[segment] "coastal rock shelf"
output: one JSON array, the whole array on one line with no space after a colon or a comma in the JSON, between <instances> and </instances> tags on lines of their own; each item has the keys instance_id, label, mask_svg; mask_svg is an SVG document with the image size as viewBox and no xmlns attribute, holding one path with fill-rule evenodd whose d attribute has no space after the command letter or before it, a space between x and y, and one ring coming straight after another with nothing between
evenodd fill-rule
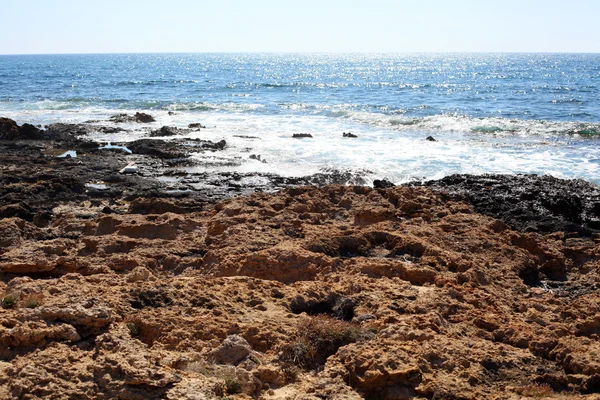
<instances>
[{"instance_id":1,"label":"coastal rock shelf","mask_svg":"<svg viewBox=\"0 0 600 400\"><path fill-rule=\"evenodd\" d=\"M599 242L593 237L561 232L546 234L517 232L497 219L477 213L472 205L425 188L398 187L385 189L345 186L289 188L276 194L253 194L199 207L184 201L145 197L107 214L108 200L69 202L56 207L44 228L16 216L0 220L0 262L2 305L0 332L0 398L181 399L253 396L259 398L517 398L525 397L575 398L599 391Z\"/></svg>"},{"instance_id":2,"label":"coastal rock shelf","mask_svg":"<svg viewBox=\"0 0 600 400\"><path fill-rule=\"evenodd\" d=\"M323 174L294 180L262 175L261 186L243 185L241 175L191 175L187 173L189 142L144 139L128 147L133 153L100 148L70 134L43 139L44 130L26 138L8 122L9 137L0 143L0 399L197 399L201 398L314 399L447 399L596 398L600 390L600 252L598 187L584 182L526 175L453 176L420 185L394 187L391 182L379 181L377 187L331 184L352 182L356 177L341 173ZM174 189L166 184L174 177L205 185L203 190ZM142 172L125 176L115 171L133 161ZM194 151L220 152L224 147L201 142ZM59 158L53 155L65 149L77 151L77 158Z\"/></svg>"}]
</instances>

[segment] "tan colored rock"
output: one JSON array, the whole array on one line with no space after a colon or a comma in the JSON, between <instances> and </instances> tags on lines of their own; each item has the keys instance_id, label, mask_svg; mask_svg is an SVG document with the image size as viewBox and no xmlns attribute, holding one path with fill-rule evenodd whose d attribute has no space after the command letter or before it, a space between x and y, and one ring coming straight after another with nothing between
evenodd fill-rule
<instances>
[{"instance_id":1,"label":"tan colored rock","mask_svg":"<svg viewBox=\"0 0 600 400\"><path fill-rule=\"evenodd\" d=\"M138 199L127 215L124 201L118 213L103 215L94 204L65 205L46 228L33 227L17 219L1 220L0 257L0 398L170 399L255 398L273 399L444 398L485 399L592 399L598 393L600 241L558 232L547 235L517 233L503 223L474 212L467 203L445 199L425 188L372 189L359 187L298 188L231 199L211 207ZM279 357L286 344L301 352L300 330L320 314L347 319L346 323L363 333L360 340L348 340L321 359L313 371Z\"/></svg>"},{"instance_id":2,"label":"tan colored rock","mask_svg":"<svg viewBox=\"0 0 600 400\"><path fill-rule=\"evenodd\" d=\"M156 278L152 275L151 271L144 267L135 267L127 276L127 281L132 283L137 282L151 280L156 280Z\"/></svg>"}]
</instances>

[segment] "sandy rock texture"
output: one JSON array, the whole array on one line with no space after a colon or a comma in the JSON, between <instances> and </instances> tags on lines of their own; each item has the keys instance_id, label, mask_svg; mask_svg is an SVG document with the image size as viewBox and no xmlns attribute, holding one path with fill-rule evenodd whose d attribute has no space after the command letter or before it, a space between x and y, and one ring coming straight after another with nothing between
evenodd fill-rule
<instances>
[{"instance_id":1,"label":"sandy rock texture","mask_svg":"<svg viewBox=\"0 0 600 400\"><path fill-rule=\"evenodd\" d=\"M17 216L0 219L0 399L211 399L215 398L298 399L568 399L597 399L600 392L600 238L594 233L516 231L500 220L476 212L473 204L425 187L396 187L381 189L348 186L296 187L273 194L258 194L192 207L175 199L142 198L110 207L106 199L74 201L52 208L48 223L37 225Z\"/></svg>"}]
</instances>

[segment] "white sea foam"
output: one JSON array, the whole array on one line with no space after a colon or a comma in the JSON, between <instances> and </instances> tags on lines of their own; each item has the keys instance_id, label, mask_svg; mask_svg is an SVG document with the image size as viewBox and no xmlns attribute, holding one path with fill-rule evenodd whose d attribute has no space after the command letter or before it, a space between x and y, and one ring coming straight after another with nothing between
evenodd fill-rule
<instances>
[{"instance_id":1,"label":"white sea foam","mask_svg":"<svg viewBox=\"0 0 600 400\"><path fill-rule=\"evenodd\" d=\"M330 170L347 171L362 175L367 181L383 178L399 183L417 179L436 179L454 173L527 173L548 174L565 178L581 178L600 183L600 147L595 136L598 126L590 124L513 120L498 118L481 119L451 115L444 115L411 119L396 115L355 111L339 116L323 115L319 113L249 114L240 109L236 111L179 111L169 114L170 109L148 111L157 121L149 124L113 124L107 121L110 116L124 111L88 108L75 110L32 110L8 111L3 113L21 123L27 122L45 125L56 121L76 123L92 120L101 120L97 124L119 126L129 131L109 134L99 133L92 135L96 140L113 143L126 142L146 137L150 130L166 125L184 127L191 123L201 123L208 127L185 136L214 141L225 139L228 145L224 151L195 153L194 157L203 161L203 166L190 170L194 172L226 171L271 173L286 176L302 176ZM314 138L292 139L294 133L310 133ZM341 133L350 131L358 138L344 138ZM266 163L250 158L252 154L259 155ZM424 139L431 134L438 141L432 142Z\"/></svg>"}]
</instances>

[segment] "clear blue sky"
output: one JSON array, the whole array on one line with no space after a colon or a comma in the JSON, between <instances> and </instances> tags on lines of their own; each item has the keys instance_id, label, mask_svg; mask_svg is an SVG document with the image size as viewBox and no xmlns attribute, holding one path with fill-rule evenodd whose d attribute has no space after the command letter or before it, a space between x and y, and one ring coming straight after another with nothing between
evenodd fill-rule
<instances>
[{"instance_id":1,"label":"clear blue sky","mask_svg":"<svg viewBox=\"0 0 600 400\"><path fill-rule=\"evenodd\" d=\"M437 52L441 51L464 52L600 52L600 0L364 0L360 1L342 0L174 0L168 1L146 0L14 0L2 3L2 33L0 37L0 54L140 52L274 52Z\"/></svg>"}]
</instances>

